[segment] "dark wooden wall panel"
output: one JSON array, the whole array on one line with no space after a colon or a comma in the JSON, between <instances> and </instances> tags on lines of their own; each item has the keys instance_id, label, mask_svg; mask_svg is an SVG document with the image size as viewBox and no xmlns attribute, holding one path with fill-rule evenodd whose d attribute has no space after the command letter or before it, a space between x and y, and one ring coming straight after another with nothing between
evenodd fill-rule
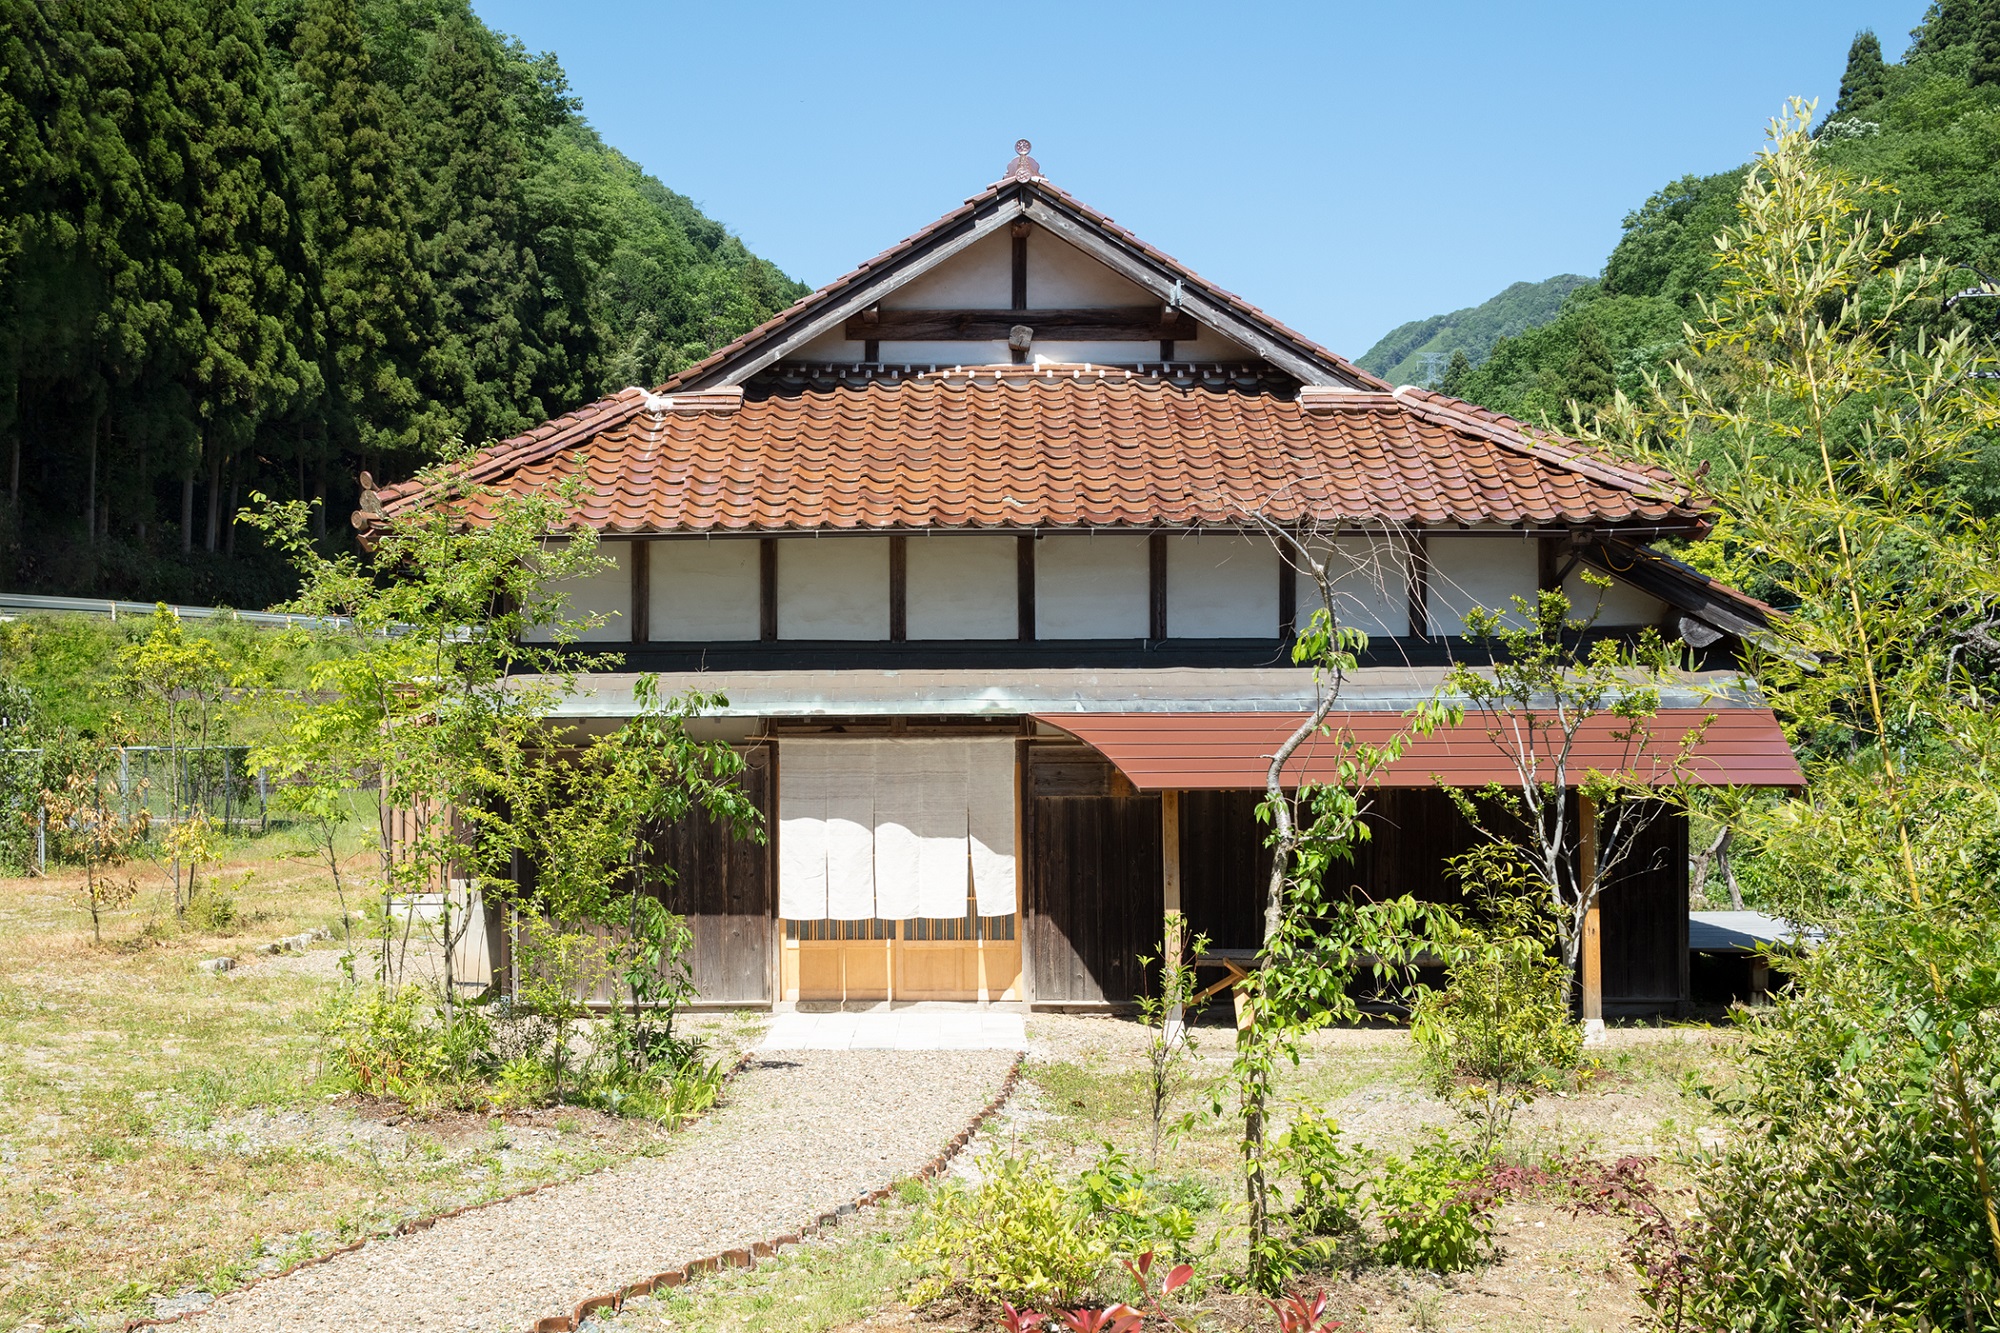
<instances>
[{"instance_id":1,"label":"dark wooden wall panel","mask_svg":"<svg viewBox=\"0 0 2000 1333\"><path fill-rule=\"evenodd\" d=\"M1687 820L1681 812L1669 809L1661 811L1638 836L1630 855L1600 898L1604 998L1608 1013L1684 1012L1688 995L1687 892L1688 843Z\"/></svg>"},{"instance_id":2,"label":"dark wooden wall panel","mask_svg":"<svg viewBox=\"0 0 2000 1333\"><path fill-rule=\"evenodd\" d=\"M1105 762L1082 749L1029 747L1024 835L1028 890L1025 904L1026 958L1033 1001L1050 1004L1124 1004L1143 992L1137 957L1158 951L1162 921L1161 799L1156 795L1136 796Z\"/></svg>"},{"instance_id":3,"label":"dark wooden wall panel","mask_svg":"<svg viewBox=\"0 0 2000 1333\"><path fill-rule=\"evenodd\" d=\"M1262 793L1246 791L1187 791L1180 796L1180 838L1183 912L1190 934L1205 935L1213 948L1257 948L1262 944L1263 912L1273 854L1264 842L1268 829L1255 818Z\"/></svg>"},{"instance_id":4,"label":"dark wooden wall panel","mask_svg":"<svg viewBox=\"0 0 2000 1333\"><path fill-rule=\"evenodd\" d=\"M1372 794L1372 809L1363 817L1371 830L1369 839L1357 845L1352 863L1337 869L1369 899L1378 901L1408 894L1427 902L1460 903L1463 894L1447 873L1447 862L1473 847L1480 837L1444 792L1425 788L1383 788Z\"/></svg>"},{"instance_id":5,"label":"dark wooden wall panel","mask_svg":"<svg viewBox=\"0 0 2000 1333\"><path fill-rule=\"evenodd\" d=\"M765 816L766 843L735 839L730 829L699 812L656 835L651 846L655 862L673 867L677 877L663 897L668 909L686 916L694 937L693 974L703 1002L766 1003L774 999L776 788L771 746L745 747L746 770L742 776L745 792Z\"/></svg>"}]
</instances>

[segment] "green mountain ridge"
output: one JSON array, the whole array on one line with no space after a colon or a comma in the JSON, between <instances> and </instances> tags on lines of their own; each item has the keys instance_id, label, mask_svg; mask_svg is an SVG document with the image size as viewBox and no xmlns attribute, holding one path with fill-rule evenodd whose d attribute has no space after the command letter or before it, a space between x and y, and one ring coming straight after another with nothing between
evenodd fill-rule
<instances>
[{"instance_id":1,"label":"green mountain ridge","mask_svg":"<svg viewBox=\"0 0 2000 1333\"><path fill-rule=\"evenodd\" d=\"M1516 282L1482 304L1406 323L1390 331L1356 361L1359 366L1394 383L1430 383L1440 376L1451 353L1462 349L1473 366L1481 363L1499 340L1518 335L1555 318L1568 294L1591 280L1576 274L1560 274L1538 282Z\"/></svg>"},{"instance_id":2,"label":"green mountain ridge","mask_svg":"<svg viewBox=\"0 0 2000 1333\"><path fill-rule=\"evenodd\" d=\"M1936 0L1900 61L1887 63L1875 33L1857 33L1841 80L1839 100L1815 130L1815 153L1850 180L1873 179L1894 195L1877 203L1909 218L1938 218L1904 249L1907 260L1922 258L1963 271L1952 287L1973 287L1981 274L2000 273L2000 0ZM1586 421L1619 391L1643 403L1650 381L1686 355L1685 325L1702 321L1701 301L1719 294L1715 237L1734 222L1748 166L1704 176L1688 175L1665 185L1623 219L1623 233L1598 278L1571 291L1551 320L1496 341L1489 355L1460 377L1452 390L1466 399L1528 421L1565 426L1576 412ZM1964 321L1977 347L2000 348L2000 300L1960 301L1949 313L1928 303L1902 320L1909 336L1937 336ZM2000 431L1955 474L1963 499L1982 515L2000 515ZM1696 363L1692 374L1721 373Z\"/></svg>"}]
</instances>

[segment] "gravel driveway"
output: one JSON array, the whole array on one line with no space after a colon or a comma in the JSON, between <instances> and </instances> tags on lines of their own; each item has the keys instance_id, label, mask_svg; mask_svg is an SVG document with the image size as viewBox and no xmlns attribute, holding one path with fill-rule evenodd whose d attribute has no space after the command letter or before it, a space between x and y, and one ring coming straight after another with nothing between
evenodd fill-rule
<instances>
[{"instance_id":1,"label":"gravel driveway","mask_svg":"<svg viewBox=\"0 0 2000 1333\"><path fill-rule=\"evenodd\" d=\"M411 1235L376 1242L329 1262L221 1299L193 1324L198 1331L337 1330L341 1333L524 1333L541 1317L568 1312L576 1303L687 1262L797 1229L819 1215L923 1166L993 1098L1015 1057L1007 1051L816 1051L772 1052L756 1058L731 1084L724 1104L679 1137L665 1155L623 1165L554 1189L471 1212Z\"/></svg>"}]
</instances>

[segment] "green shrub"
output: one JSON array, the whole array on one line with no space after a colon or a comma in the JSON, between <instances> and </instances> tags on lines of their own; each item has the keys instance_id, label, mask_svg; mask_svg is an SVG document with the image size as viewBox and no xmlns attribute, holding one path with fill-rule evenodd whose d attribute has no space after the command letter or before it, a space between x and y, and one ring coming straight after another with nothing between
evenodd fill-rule
<instances>
[{"instance_id":1,"label":"green shrub","mask_svg":"<svg viewBox=\"0 0 2000 1333\"><path fill-rule=\"evenodd\" d=\"M491 1028L482 1011L460 1005L448 1022L422 988L411 984L393 990L364 986L343 989L320 1012L318 1027L334 1067L358 1091L394 1098L409 1105L466 1104L476 1099L473 1086L490 1062Z\"/></svg>"},{"instance_id":2,"label":"green shrub","mask_svg":"<svg viewBox=\"0 0 2000 1333\"><path fill-rule=\"evenodd\" d=\"M1179 1262L1188 1259L1197 1228L1194 1210L1174 1196L1175 1191L1150 1172L1133 1168L1127 1156L1106 1144L1104 1154L1081 1174L1076 1186L1078 1200L1087 1213L1095 1231L1107 1241L1115 1255L1132 1259L1152 1250Z\"/></svg>"},{"instance_id":3,"label":"green shrub","mask_svg":"<svg viewBox=\"0 0 2000 1333\"><path fill-rule=\"evenodd\" d=\"M1570 977L1556 946L1554 924L1528 891L1515 848L1490 843L1452 861L1452 870L1476 900L1484 925L1462 925L1448 944L1454 955L1445 987L1420 993L1414 1002L1410 1029L1430 1085L1481 1127L1481 1152L1491 1152L1510 1124L1515 1111L1540 1092L1572 1082L1582 1059L1582 1031L1569 1010Z\"/></svg>"},{"instance_id":4,"label":"green shrub","mask_svg":"<svg viewBox=\"0 0 2000 1333\"><path fill-rule=\"evenodd\" d=\"M1490 1240L1493 1228L1489 1201L1473 1189L1484 1172L1480 1160L1468 1156L1441 1135L1416 1149L1408 1158L1386 1157L1379 1175L1368 1187L1374 1212L1385 1234L1378 1253L1385 1262L1443 1272L1459 1271L1476 1264Z\"/></svg>"},{"instance_id":5,"label":"green shrub","mask_svg":"<svg viewBox=\"0 0 2000 1333\"><path fill-rule=\"evenodd\" d=\"M220 885L211 882L197 889L188 900L185 916L186 923L198 930L212 934L227 934L239 924L240 916L235 897Z\"/></svg>"},{"instance_id":6,"label":"green shrub","mask_svg":"<svg viewBox=\"0 0 2000 1333\"><path fill-rule=\"evenodd\" d=\"M1297 1180L1298 1196L1290 1214L1296 1230L1306 1235L1337 1236L1355 1232L1360 1228L1361 1188L1356 1174L1361 1155L1344 1147L1338 1123L1304 1108L1274 1142L1280 1166Z\"/></svg>"},{"instance_id":7,"label":"green shrub","mask_svg":"<svg viewBox=\"0 0 2000 1333\"><path fill-rule=\"evenodd\" d=\"M1095 1290L1112 1258L1113 1246L1073 1187L1058 1178L1045 1163L1025 1158L1006 1158L991 1162L991 1170L975 1188L952 1181L935 1191L903 1253L923 1274L908 1296L913 1305L922 1305L951 1291L983 1299L1062 1306L1076 1305Z\"/></svg>"}]
</instances>

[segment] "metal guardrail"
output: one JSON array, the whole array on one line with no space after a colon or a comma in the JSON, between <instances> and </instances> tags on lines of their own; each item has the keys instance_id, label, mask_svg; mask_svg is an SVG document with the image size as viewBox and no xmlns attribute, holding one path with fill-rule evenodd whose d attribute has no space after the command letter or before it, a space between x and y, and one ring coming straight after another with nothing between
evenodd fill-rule
<instances>
[{"instance_id":1,"label":"metal guardrail","mask_svg":"<svg viewBox=\"0 0 2000 1333\"><path fill-rule=\"evenodd\" d=\"M156 603L12 593L0 593L0 615L23 613L54 612L106 616L115 622L121 617L149 617L155 613ZM282 627L345 628L352 624L347 618L302 616L283 613L238 611L230 608L173 605L168 608L183 619L233 620L251 624Z\"/></svg>"}]
</instances>

